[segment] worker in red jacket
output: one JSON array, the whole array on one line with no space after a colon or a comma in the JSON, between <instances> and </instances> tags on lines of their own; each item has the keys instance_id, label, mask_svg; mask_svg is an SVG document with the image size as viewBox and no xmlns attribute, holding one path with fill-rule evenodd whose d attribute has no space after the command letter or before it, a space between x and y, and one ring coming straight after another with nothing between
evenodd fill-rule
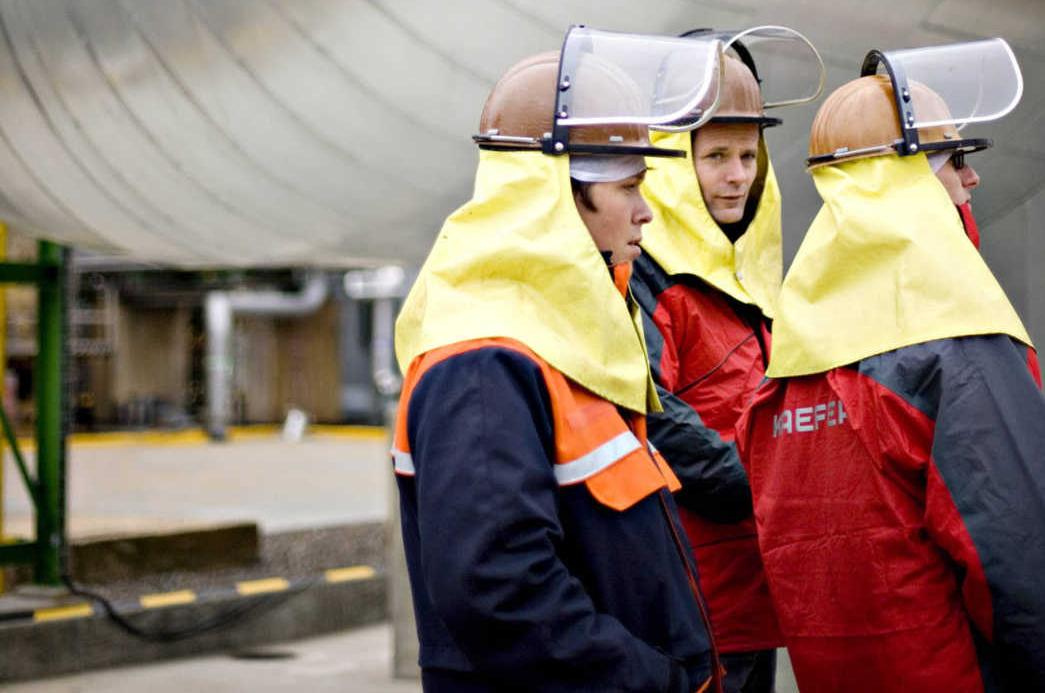
<instances>
[{"instance_id":1,"label":"worker in red jacket","mask_svg":"<svg viewBox=\"0 0 1045 693\"><path fill-rule=\"evenodd\" d=\"M479 164L473 198L446 220L396 323L396 350L405 378L396 424L394 462L399 491L404 543L418 627L423 688L426 692L579 691L685 692L721 690L720 671L697 575L671 494L680 485L668 466L646 443L645 412L659 406L649 375L637 309L627 293L628 276L650 211L640 193L646 158L682 155L650 144L646 123L683 118L709 91L720 49L716 42L615 34L574 27L560 52L536 55L510 68L490 93L480 120Z\"/></svg>"},{"instance_id":2,"label":"worker in red jacket","mask_svg":"<svg viewBox=\"0 0 1045 693\"><path fill-rule=\"evenodd\" d=\"M809 163L824 206L811 225L784 282L777 306L769 378L739 425L738 440L751 482L760 547L771 593L800 689L820 692L1045 691L1045 407L1036 355L1021 321L975 247L969 192L980 182L965 156L990 142L966 138L956 126L998 118L1016 106L1022 85L1017 64L1004 40L993 40L868 55L862 77L843 85L826 99L812 126Z\"/></svg>"},{"instance_id":3,"label":"worker in red jacket","mask_svg":"<svg viewBox=\"0 0 1045 693\"><path fill-rule=\"evenodd\" d=\"M719 106L710 120L692 132L653 136L656 142L686 151L686 158L657 162L642 187L654 211L654 220L647 227L632 278L632 289L643 311L645 333L651 366L664 411L648 414L649 437L683 483L675 498L700 569L701 583L708 600L714 634L726 671L725 689L731 692L770 693L775 689L776 649L783 644L769 595L757 543L749 485L734 443L734 426L764 376L769 354L769 324L782 275L781 198L763 134L764 128L781 122L767 115L763 95L753 69L769 72L770 59L756 61L749 48L801 49L806 61L820 67L817 51L800 35L775 26L769 35L751 29L732 41L735 52L727 53ZM802 100L814 99L821 87L815 79ZM773 75L763 75L769 88Z\"/></svg>"}]
</instances>

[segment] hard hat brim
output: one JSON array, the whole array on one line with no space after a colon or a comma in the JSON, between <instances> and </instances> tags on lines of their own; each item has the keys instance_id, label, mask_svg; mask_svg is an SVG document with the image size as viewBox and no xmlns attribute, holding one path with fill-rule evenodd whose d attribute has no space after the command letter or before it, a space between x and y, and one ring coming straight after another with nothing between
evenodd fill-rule
<instances>
[{"instance_id":1,"label":"hard hat brim","mask_svg":"<svg viewBox=\"0 0 1045 693\"><path fill-rule=\"evenodd\" d=\"M650 157L671 158L684 158L687 154L683 150L641 145L630 145L571 143L555 154L608 155L638 155ZM531 138L507 137L494 135L474 134L473 139L481 150L498 151L543 151L541 142Z\"/></svg>"},{"instance_id":2,"label":"hard hat brim","mask_svg":"<svg viewBox=\"0 0 1045 693\"><path fill-rule=\"evenodd\" d=\"M774 127L782 124L782 119L773 117L763 116L725 115L727 116L714 116L708 121L712 123L733 124L756 124L765 127Z\"/></svg>"},{"instance_id":3,"label":"hard hat brim","mask_svg":"<svg viewBox=\"0 0 1045 693\"><path fill-rule=\"evenodd\" d=\"M806 159L806 167L810 169L825 165L843 163L872 156L878 156L891 151L899 155L907 155L904 141L900 139L890 145L882 145L852 150L839 150L830 153L813 156ZM924 153L953 150L968 153L972 153L984 150L993 146L993 140L986 138L967 138L963 139L939 141L923 144L919 150Z\"/></svg>"}]
</instances>

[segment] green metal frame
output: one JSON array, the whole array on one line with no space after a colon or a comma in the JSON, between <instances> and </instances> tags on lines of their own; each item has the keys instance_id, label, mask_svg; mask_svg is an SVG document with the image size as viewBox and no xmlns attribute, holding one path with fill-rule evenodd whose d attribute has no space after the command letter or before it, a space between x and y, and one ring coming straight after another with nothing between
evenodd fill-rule
<instances>
[{"instance_id":1,"label":"green metal frame","mask_svg":"<svg viewBox=\"0 0 1045 693\"><path fill-rule=\"evenodd\" d=\"M38 343L35 367L37 473L35 479L30 473L5 412L0 406L0 422L5 440L11 449L35 510L36 540L0 545L0 564L33 564L35 583L58 586L61 579L61 556L66 544L65 487L66 442L64 377L66 353L64 248L56 244L42 240L38 246L38 263L0 263L0 283L35 283L38 291Z\"/></svg>"}]
</instances>

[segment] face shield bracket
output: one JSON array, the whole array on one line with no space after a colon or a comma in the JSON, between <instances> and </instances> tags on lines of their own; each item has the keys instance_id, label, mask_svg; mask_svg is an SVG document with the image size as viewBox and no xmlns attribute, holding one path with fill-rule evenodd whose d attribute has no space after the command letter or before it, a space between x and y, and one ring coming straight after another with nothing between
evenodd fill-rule
<instances>
[{"instance_id":1,"label":"face shield bracket","mask_svg":"<svg viewBox=\"0 0 1045 693\"><path fill-rule=\"evenodd\" d=\"M565 154L570 150L569 141L569 128L561 123L563 119L568 118L570 113L573 93L571 89L573 85L571 75L575 74L576 66L574 62L579 51L566 51L570 35L577 29L583 29L586 25L580 24L571 26L567 32L560 50L560 54L552 132L545 135L541 142L541 149L544 154L556 156Z\"/></svg>"},{"instance_id":2,"label":"face shield bracket","mask_svg":"<svg viewBox=\"0 0 1045 693\"><path fill-rule=\"evenodd\" d=\"M902 140L897 142L894 147L900 156L913 155L921 150L913 106L913 101L906 74L901 66L892 64L884 53L875 49L867 54L862 65L860 77L876 75L879 64L884 65L889 76L893 91L894 100L901 125Z\"/></svg>"}]
</instances>

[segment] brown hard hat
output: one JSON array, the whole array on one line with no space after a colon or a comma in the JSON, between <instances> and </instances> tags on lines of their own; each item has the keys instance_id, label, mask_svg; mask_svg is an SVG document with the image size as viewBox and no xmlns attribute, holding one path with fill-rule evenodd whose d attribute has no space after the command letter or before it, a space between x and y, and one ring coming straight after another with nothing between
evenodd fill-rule
<instances>
[{"instance_id":1,"label":"brown hard hat","mask_svg":"<svg viewBox=\"0 0 1045 693\"><path fill-rule=\"evenodd\" d=\"M723 60L724 76L723 87L721 91L719 105L711 122L740 122L747 120L758 122L765 119L762 96L759 84L749 68L740 60L726 53Z\"/></svg>"},{"instance_id":2,"label":"brown hard hat","mask_svg":"<svg viewBox=\"0 0 1045 693\"><path fill-rule=\"evenodd\" d=\"M810 168L835 163L895 153L894 145L903 138L899 116L890 79L885 75L871 75L853 80L838 88L824 101L813 122L809 142ZM913 81L909 84L914 112L921 121L945 120L951 117L948 107L938 94L923 84ZM947 148L938 145L954 141L956 148L964 142L955 126L951 124L918 128L919 141L923 150L929 145L937 145L933 149ZM825 160L816 160L833 154L835 157Z\"/></svg>"},{"instance_id":3,"label":"brown hard hat","mask_svg":"<svg viewBox=\"0 0 1045 693\"><path fill-rule=\"evenodd\" d=\"M512 66L493 87L483 108L476 140L482 146L493 146L498 148L541 149L541 138L552 135L559 68L559 52L545 52L527 58ZM569 144L600 145L615 148L643 148L650 152L633 152L656 155L659 150L650 144L647 126L634 124L569 126ZM581 66L572 80L576 84L584 84L581 92L591 108L593 100L611 102L629 98L629 87L626 76L615 73L611 66L600 66L595 60Z\"/></svg>"}]
</instances>

